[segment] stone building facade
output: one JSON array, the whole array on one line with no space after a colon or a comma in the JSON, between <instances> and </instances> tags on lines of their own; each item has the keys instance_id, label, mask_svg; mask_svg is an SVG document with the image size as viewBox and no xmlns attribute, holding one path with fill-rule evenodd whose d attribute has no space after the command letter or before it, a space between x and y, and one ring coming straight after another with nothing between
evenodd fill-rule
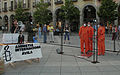
<instances>
[{"instance_id":1,"label":"stone building facade","mask_svg":"<svg viewBox=\"0 0 120 75\"><path fill-rule=\"evenodd\" d=\"M4 26L9 33L12 23L12 22L14 18L15 12L16 7L17 9L17 5L19 1L23 1L23 6L24 10L25 10L31 13L32 17L35 10L35 4L39 2L41 0L0 0L0 27ZM81 26L83 22L88 20L88 18L90 22L91 20L96 19L99 23L99 18L97 14L97 12L101 2L101 0L72 0L76 8L80 11L80 15L78 19L79 19L79 23L76 23L78 28L80 24ZM58 20L57 17L57 12L59 12L61 5L63 5L65 2L65 0L45 0L43 1L49 4L49 10L51 11L53 18L53 20L54 26ZM118 24L120 24L119 17L118 20L115 21L116 26ZM120 0L113 0L116 1L119 5L120 1ZM120 11L120 7L117 8L119 9L115 9L118 11Z\"/></svg>"}]
</instances>

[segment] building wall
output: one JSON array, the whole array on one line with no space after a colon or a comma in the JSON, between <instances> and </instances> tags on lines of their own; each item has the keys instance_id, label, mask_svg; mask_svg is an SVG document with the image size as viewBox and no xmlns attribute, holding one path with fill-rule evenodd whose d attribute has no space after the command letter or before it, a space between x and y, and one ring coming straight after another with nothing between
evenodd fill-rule
<instances>
[{"instance_id":1,"label":"building wall","mask_svg":"<svg viewBox=\"0 0 120 75\"><path fill-rule=\"evenodd\" d=\"M83 12L85 6L89 5L93 6L96 10L96 17L99 23L99 18L97 14L98 9L100 5L100 2L97 0L77 0L77 2L74 2L75 6L80 10L80 25L82 25L83 21L83 17L84 13ZM11 15L15 15L15 11L14 13L15 10L14 6L13 7L14 10L12 11L7 10L9 11L5 12L3 12L4 4L4 2L7 2L7 9L9 9L10 8L11 4L10 6L11 2L12 1L13 1L13 3L15 6L15 1L17 1L17 2L21 0L18 0L1 0L0 5L1 13L0 14L1 20L0 18L1 23L0 21L0 26L3 25L3 27L5 23L4 22L4 16L7 15L8 17L8 27L9 27L8 31L10 31L11 24L10 21L10 17ZM56 0L51 0L51 5L49 7L50 12L51 11L53 15L53 21L55 26L56 22L56 15L55 14L56 10L60 8L61 6L62 5L65 3L65 0L61 0L63 1L63 4L56 4L55 3ZM30 9L25 11L29 11L31 14L32 15L34 14L32 13L36 10L35 9L33 6L35 2L39 1L41 0L25 0L26 5L28 6L28 2L30 2L30 7L27 9ZM113 0L116 1L118 3L120 3L120 0ZM117 25L117 20L115 22Z\"/></svg>"}]
</instances>

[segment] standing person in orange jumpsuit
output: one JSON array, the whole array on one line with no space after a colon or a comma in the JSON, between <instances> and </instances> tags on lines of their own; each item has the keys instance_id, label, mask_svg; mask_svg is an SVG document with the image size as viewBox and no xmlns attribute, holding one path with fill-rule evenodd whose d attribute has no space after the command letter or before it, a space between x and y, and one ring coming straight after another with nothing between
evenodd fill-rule
<instances>
[{"instance_id":1,"label":"standing person in orange jumpsuit","mask_svg":"<svg viewBox=\"0 0 120 75\"><path fill-rule=\"evenodd\" d=\"M91 25L89 21L88 23L88 38L89 38L88 42L89 46L88 44L88 49L90 53L89 52L90 56L92 54L93 46L93 41L94 29Z\"/></svg>"},{"instance_id":2,"label":"standing person in orange jumpsuit","mask_svg":"<svg viewBox=\"0 0 120 75\"><path fill-rule=\"evenodd\" d=\"M105 28L102 23L101 25L100 23L100 27L98 24L98 32L97 37L98 35L97 39L98 37L98 55L104 55L105 51Z\"/></svg>"},{"instance_id":3,"label":"standing person in orange jumpsuit","mask_svg":"<svg viewBox=\"0 0 120 75\"><path fill-rule=\"evenodd\" d=\"M88 49L88 27L84 22L83 26L80 27L79 34L81 46L81 56L87 55ZM84 43L85 45L85 54L84 51Z\"/></svg>"}]
</instances>

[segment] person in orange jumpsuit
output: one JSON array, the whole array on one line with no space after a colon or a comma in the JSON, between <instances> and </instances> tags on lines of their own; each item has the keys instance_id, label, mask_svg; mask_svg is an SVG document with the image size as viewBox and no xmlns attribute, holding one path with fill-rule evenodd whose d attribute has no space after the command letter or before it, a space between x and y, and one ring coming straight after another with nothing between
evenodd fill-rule
<instances>
[{"instance_id":1,"label":"person in orange jumpsuit","mask_svg":"<svg viewBox=\"0 0 120 75\"><path fill-rule=\"evenodd\" d=\"M81 47L81 54L82 56L87 55L88 49L88 27L84 22L83 26L80 27L79 34ZM84 43L85 45L85 54L84 51Z\"/></svg>"},{"instance_id":2,"label":"person in orange jumpsuit","mask_svg":"<svg viewBox=\"0 0 120 75\"><path fill-rule=\"evenodd\" d=\"M88 38L89 38L88 42L89 46L88 44L88 49L90 53L90 55L93 49L93 41L94 29L91 25L89 21L88 23Z\"/></svg>"},{"instance_id":3,"label":"person in orange jumpsuit","mask_svg":"<svg viewBox=\"0 0 120 75\"><path fill-rule=\"evenodd\" d=\"M104 28L103 24L100 24L98 27L98 35L97 33L98 38L97 36L98 42L98 55L104 55L105 51L105 26Z\"/></svg>"}]
</instances>

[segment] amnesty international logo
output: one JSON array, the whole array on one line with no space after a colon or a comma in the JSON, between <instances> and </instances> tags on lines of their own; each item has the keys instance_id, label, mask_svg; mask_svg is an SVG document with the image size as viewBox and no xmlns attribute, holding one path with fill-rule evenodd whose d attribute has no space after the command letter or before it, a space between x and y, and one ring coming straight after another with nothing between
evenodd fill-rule
<instances>
[{"instance_id":1,"label":"amnesty international logo","mask_svg":"<svg viewBox=\"0 0 120 75\"><path fill-rule=\"evenodd\" d=\"M9 46L8 45L4 47L4 51L3 55L4 59L6 62L11 61L11 52L9 50Z\"/></svg>"}]
</instances>

